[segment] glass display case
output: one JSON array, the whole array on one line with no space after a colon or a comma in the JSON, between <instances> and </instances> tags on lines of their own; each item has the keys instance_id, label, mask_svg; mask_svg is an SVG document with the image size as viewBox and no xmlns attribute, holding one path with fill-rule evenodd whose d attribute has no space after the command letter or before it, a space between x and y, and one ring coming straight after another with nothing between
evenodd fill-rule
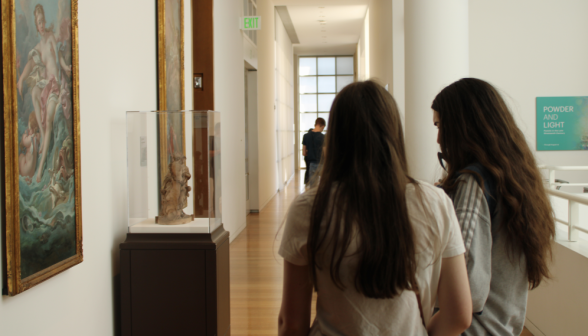
<instances>
[{"instance_id":1,"label":"glass display case","mask_svg":"<svg viewBox=\"0 0 588 336\"><path fill-rule=\"evenodd\" d=\"M130 111L126 113L127 139L128 233L212 233L222 222L220 113L212 111Z\"/></svg>"}]
</instances>

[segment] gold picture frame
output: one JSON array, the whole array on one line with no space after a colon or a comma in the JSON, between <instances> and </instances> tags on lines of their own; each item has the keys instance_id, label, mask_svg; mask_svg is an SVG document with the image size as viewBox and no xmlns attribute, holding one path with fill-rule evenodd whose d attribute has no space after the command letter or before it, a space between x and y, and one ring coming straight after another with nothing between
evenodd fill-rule
<instances>
[{"instance_id":1,"label":"gold picture frame","mask_svg":"<svg viewBox=\"0 0 588 336\"><path fill-rule=\"evenodd\" d=\"M78 0L0 0L2 5L2 104L4 116L3 131L4 138L3 185L4 209L2 219L4 244L4 293L10 295L16 295L46 280L83 261L80 141L78 31Z\"/></svg>"},{"instance_id":2,"label":"gold picture frame","mask_svg":"<svg viewBox=\"0 0 588 336\"><path fill-rule=\"evenodd\" d=\"M184 110L184 102L185 98L184 87L184 7L183 0L157 0L158 81L158 111L177 111ZM162 183L167 173L169 163L174 155L185 155L185 119L183 113L169 113L159 115L159 130L160 146L159 150L160 164L160 179Z\"/></svg>"}]
</instances>

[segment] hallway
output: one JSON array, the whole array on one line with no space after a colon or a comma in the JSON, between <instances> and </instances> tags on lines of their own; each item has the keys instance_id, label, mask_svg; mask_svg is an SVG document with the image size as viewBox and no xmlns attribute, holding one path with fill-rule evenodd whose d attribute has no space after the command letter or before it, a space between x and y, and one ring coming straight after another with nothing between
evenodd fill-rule
<instances>
[{"instance_id":1,"label":"hallway","mask_svg":"<svg viewBox=\"0 0 588 336\"><path fill-rule=\"evenodd\" d=\"M276 335L278 315L281 303L282 292L282 259L277 253L281 240L281 234L276 238L276 234L283 223L289 206L296 196L304 191L304 185L301 180L304 170L302 174L296 173L292 179L282 191L275 195L260 213L250 213L247 217L247 226L243 231L230 245L231 297L231 335L235 336L248 335Z\"/></svg>"}]
</instances>

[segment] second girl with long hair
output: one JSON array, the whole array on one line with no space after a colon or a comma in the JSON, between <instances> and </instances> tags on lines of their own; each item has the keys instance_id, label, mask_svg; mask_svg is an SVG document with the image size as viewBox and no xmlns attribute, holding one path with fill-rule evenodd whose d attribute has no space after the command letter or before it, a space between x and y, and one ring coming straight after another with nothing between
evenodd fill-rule
<instances>
[{"instance_id":1,"label":"second girl with long hair","mask_svg":"<svg viewBox=\"0 0 588 336\"><path fill-rule=\"evenodd\" d=\"M452 197L466 247L466 255L474 312L472 325L463 335L520 335L524 325L528 288L536 288L542 280L549 277L548 262L551 257L551 245L555 232L555 224L551 205L543 186L542 177L536 165L535 158L502 97L494 87L485 81L473 78L464 78L444 88L433 101L434 123L439 128L438 142L447 165L447 175L442 182L441 187Z\"/></svg>"}]
</instances>

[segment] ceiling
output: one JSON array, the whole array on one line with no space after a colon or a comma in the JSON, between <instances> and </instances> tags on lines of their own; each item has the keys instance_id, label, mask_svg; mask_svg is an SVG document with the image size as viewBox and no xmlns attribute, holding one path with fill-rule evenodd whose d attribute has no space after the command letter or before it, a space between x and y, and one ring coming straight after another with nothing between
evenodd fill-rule
<instances>
[{"instance_id":1,"label":"ceiling","mask_svg":"<svg viewBox=\"0 0 588 336\"><path fill-rule=\"evenodd\" d=\"M300 43L294 45L294 52L299 55L331 55L344 54L351 55L355 53L357 43L363 27L364 18L370 1L368 0L274 0L275 6L287 6L288 11Z\"/></svg>"}]
</instances>

